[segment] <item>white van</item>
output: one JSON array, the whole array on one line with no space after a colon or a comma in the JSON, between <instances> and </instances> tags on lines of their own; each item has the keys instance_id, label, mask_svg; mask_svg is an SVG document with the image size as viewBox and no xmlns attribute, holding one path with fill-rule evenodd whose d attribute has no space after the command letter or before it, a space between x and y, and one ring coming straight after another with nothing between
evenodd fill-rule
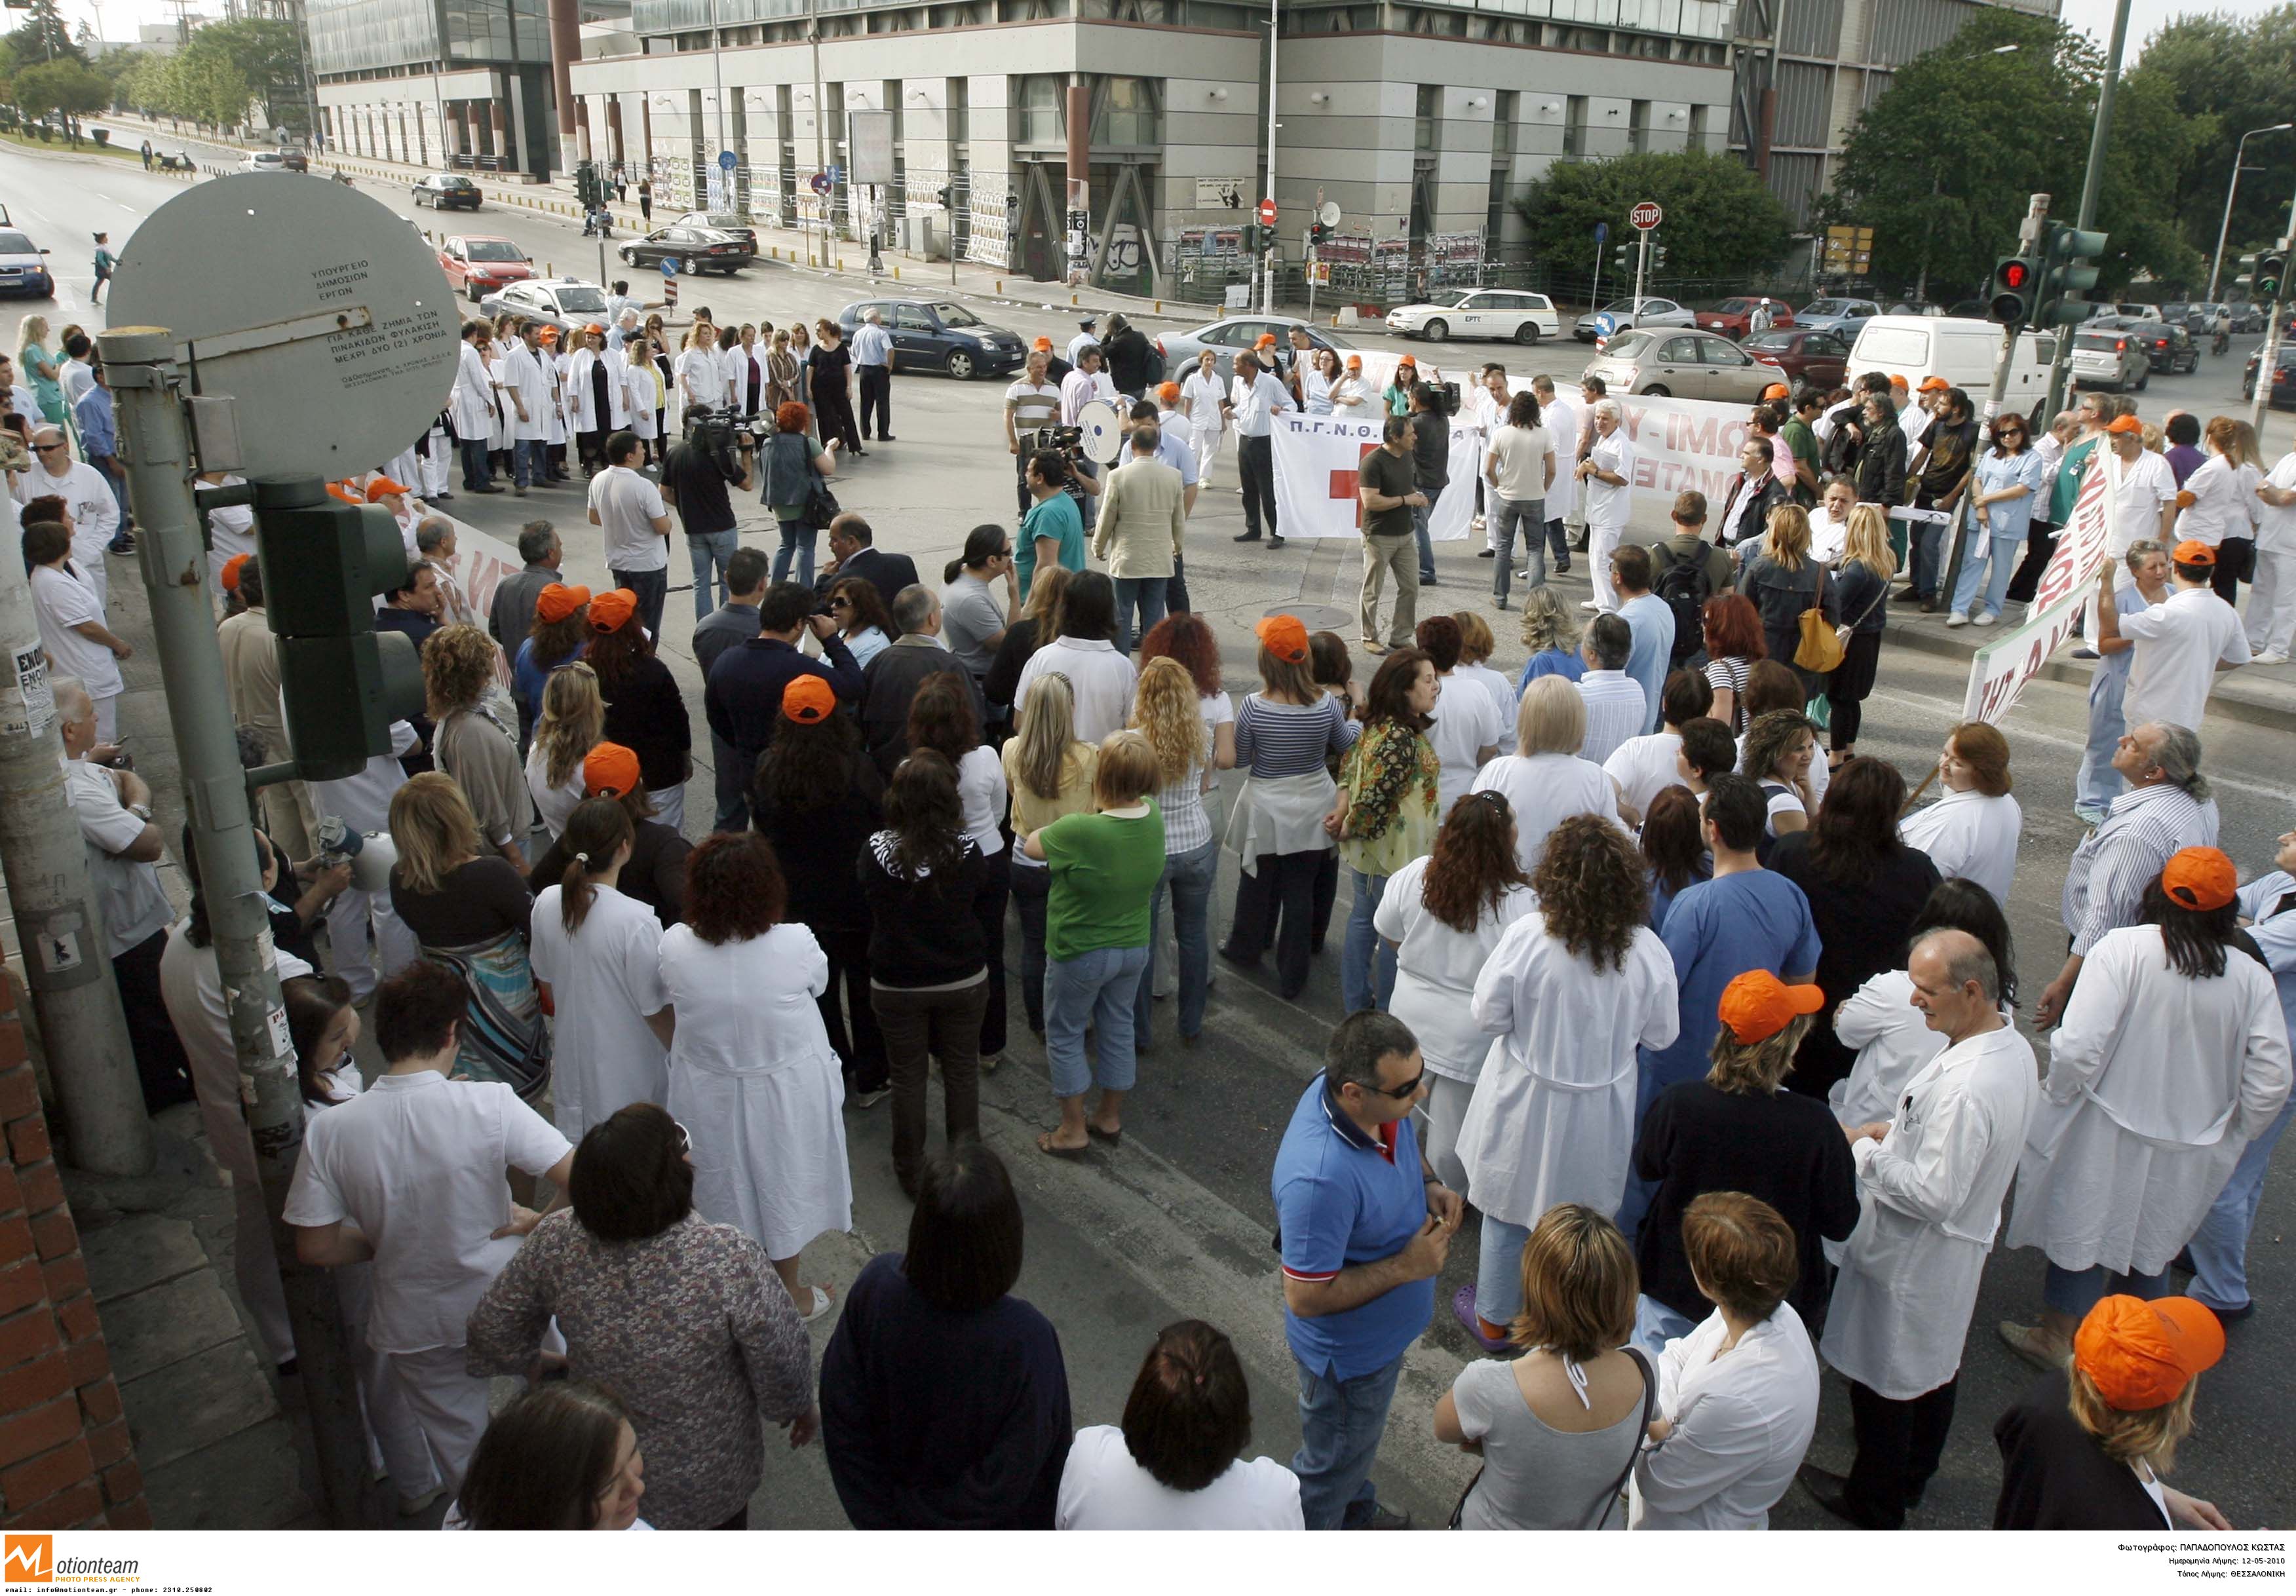
<instances>
[{"instance_id":1,"label":"white van","mask_svg":"<svg viewBox=\"0 0 2296 1596\"><path fill-rule=\"evenodd\" d=\"M1924 379L1934 374L1967 392L1980 413L1990 389L2003 342L2000 325L1985 320L1887 315L1868 318L1860 328L1848 364L1850 379L1873 370L1904 378L1915 392ZM2028 413L2046 398L2055 333L2021 331L2004 402L2005 410Z\"/></svg>"}]
</instances>

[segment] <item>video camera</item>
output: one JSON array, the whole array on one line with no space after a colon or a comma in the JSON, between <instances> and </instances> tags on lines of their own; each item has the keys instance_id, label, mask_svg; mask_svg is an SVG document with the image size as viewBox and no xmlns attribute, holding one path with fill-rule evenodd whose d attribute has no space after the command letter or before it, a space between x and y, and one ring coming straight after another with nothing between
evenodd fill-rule
<instances>
[{"instance_id":1,"label":"video camera","mask_svg":"<svg viewBox=\"0 0 2296 1596\"><path fill-rule=\"evenodd\" d=\"M729 413L712 412L692 420L685 437L688 446L709 457L732 482L740 482L745 475L736 451L746 452L754 446L754 432L742 426L738 418Z\"/></svg>"},{"instance_id":2,"label":"video camera","mask_svg":"<svg viewBox=\"0 0 2296 1596\"><path fill-rule=\"evenodd\" d=\"M1073 462L1084 457L1084 436L1082 427L1058 425L1037 428L1033 433L1032 450L1048 450L1060 454L1064 460Z\"/></svg>"},{"instance_id":3,"label":"video camera","mask_svg":"<svg viewBox=\"0 0 2296 1596\"><path fill-rule=\"evenodd\" d=\"M1432 407L1439 413L1447 417L1456 415L1461 406L1461 389L1457 381L1444 381L1439 383L1425 384L1433 395L1435 402Z\"/></svg>"}]
</instances>

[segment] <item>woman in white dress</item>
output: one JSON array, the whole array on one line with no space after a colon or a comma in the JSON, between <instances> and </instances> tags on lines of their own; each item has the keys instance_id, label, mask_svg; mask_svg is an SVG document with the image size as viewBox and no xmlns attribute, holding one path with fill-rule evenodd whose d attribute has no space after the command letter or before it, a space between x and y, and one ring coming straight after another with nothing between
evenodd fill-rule
<instances>
[{"instance_id":1,"label":"woman in white dress","mask_svg":"<svg viewBox=\"0 0 2296 1596\"><path fill-rule=\"evenodd\" d=\"M605 708L594 669L578 660L553 670L546 680L525 766L527 786L553 842L561 837L575 807L586 798L582 764L592 748L603 740Z\"/></svg>"},{"instance_id":2,"label":"woman in white dress","mask_svg":"<svg viewBox=\"0 0 2296 1596\"><path fill-rule=\"evenodd\" d=\"M664 404L660 375L648 339L639 335L626 339L622 352L623 402L628 412L628 429L644 446L644 455L651 460L660 459L660 429L656 422Z\"/></svg>"},{"instance_id":3,"label":"woman in white dress","mask_svg":"<svg viewBox=\"0 0 2296 1596\"><path fill-rule=\"evenodd\" d=\"M1525 873L1536 873L1550 834L1565 819L1580 813L1618 822L1617 789L1602 766L1578 755L1585 739L1586 703L1571 681L1557 675L1535 678L1527 686L1517 708L1515 727L1518 752L1490 759L1474 777L1472 791L1495 790L1506 796L1516 821L1517 856Z\"/></svg>"},{"instance_id":4,"label":"woman in white dress","mask_svg":"<svg viewBox=\"0 0 2296 1596\"><path fill-rule=\"evenodd\" d=\"M1180 406L1186 413L1193 430L1201 490L1209 490L1212 483L1212 471L1227 423L1222 406L1227 391L1217 370L1217 351L1208 348L1201 352L1198 365L1181 381Z\"/></svg>"},{"instance_id":5,"label":"woman in white dress","mask_svg":"<svg viewBox=\"0 0 2296 1596\"><path fill-rule=\"evenodd\" d=\"M681 416L685 409L696 406L715 409L722 403L726 383L718 358L718 342L714 328L698 322L689 333L685 346L675 364L677 388L676 410Z\"/></svg>"},{"instance_id":6,"label":"woman in white dress","mask_svg":"<svg viewBox=\"0 0 2296 1596\"><path fill-rule=\"evenodd\" d=\"M2265 476L2252 435L2243 438L2241 422L2230 416L2212 417L2204 429L2205 460L2185 481L2177 500L2181 508L2175 528L2175 542L2199 541L2216 550L2229 540L2254 540L2256 520L2263 506L2256 493ZM2236 595L2236 583L2229 590L2220 585L2217 591L2229 601Z\"/></svg>"},{"instance_id":7,"label":"woman in white dress","mask_svg":"<svg viewBox=\"0 0 2296 1596\"><path fill-rule=\"evenodd\" d=\"M2233 943L2237 931L2236 874L2228 857L2215 848L2182 848L2144 891L2144 923L2111 931L2091 949L2052 1045L2050 1062L2020 1163L2006 1246L2039 1246L2048 1257L2040 1326L2002 1323L2001 1336L2021 1356L2045 1369L2061 1366L2080 1321L2104 1295L2167 1296L2169 1261L2193 1238L2249 1142L2269 1126L2290 1094L2291 1048L2272 974Z\"/></svg>"},{"instance_id":8,"label":"woman in white dress","mask_svg":"<svg viewBox=\"0 0 2296 1596\"><path fill-rule=\"evenodd\" d=\"M1556 826L1531 877L1539 908L1510 926L1476 981L1471 1015L1480 1030L1496 1037L1458 1134L1468 1199L1484 1215L1478 1281L1454 1297L1455 1314L1488 1345L1502 1340L1521 1308L1520 1259L1531 1226L1557 1203L1579 1202L1603 1213L1616 1211L1626 1187L1637 1089L1636 1047L1665 1048L1679 1031L1677 990L1672 959L1646 922L1647 897L1639 855L1625 833L1605 818L1577 814Z\"/></svg>"},{"instance_id":9,"label":"woman in white dress","mask_svg":"<svg viewBox=\"0 0 2296 1596\"><path fill-rule=\"evenodd\" d=\"M1903 842L1929 855L1942 878L1963 877L1978 882L2005 907L2013 878L2021 831L2021 810L2010 793L2009 747L2005 736L1989 724L1972 722L1956 725L1948 733L1938 767L1946 793L1938 802L1905 817L1899 827Z\"/></svg>"},{"instance_id":10,"label":"woman in white dress","mask_svg":"<svg viewBox=\"0 0 2296 1596\"><path fill-rule=\"evenodd\" d=\"M705 1218L735 1225L761 1245L806 1321L817 1318L832 1305L830 1288L800 1281L800 1253L812 1239L851 1226L851 1187L842 1115L842 1075L816 1001L829 986L828 960L809 929L782 920L787 892L770 844L755 832L720 833L705 839L689 857L684 921L662 936L660 957L661 987L679 1016L670 1058L668 1109L692 1136L695 1207Z\"/></svg>"},{"instance_id":11,"label":"woman in white dress","mask_svg":"<svg viewBox=\"0 0 2296 1596\"><path fill-rule=\"evenodd\" d=\"M569 862L562 882L545 888L537 898L530 929L531 969L554 1019L554 1099L557 1128L570 1141L632 1102L662 1103L667 1094L666 1058L675 1023L660 973L660 924L652 908L619 892L617 880L632 851L634 831L627 812L616 798L587 798L575 808L562 839Z\"/></svg>"},{"instance_id":12,"label":"woman in white dress","mask_svg":"<svg viewBox=\"0 0 2296 1596\"><path fill-rule=\"evenodd\" d=\"M1503 712L1489 692L1475 682L1463 680L1457 673L1464 652L1464 633L1454 617L1436 614L1418 622L1414 637L1436 674L1438 695L1424 734L1439 762L1437 815L1447 815L1457 799L1465 795L1485 765L1498 756L1510 714Z\"/></svg>"}]
</instances>

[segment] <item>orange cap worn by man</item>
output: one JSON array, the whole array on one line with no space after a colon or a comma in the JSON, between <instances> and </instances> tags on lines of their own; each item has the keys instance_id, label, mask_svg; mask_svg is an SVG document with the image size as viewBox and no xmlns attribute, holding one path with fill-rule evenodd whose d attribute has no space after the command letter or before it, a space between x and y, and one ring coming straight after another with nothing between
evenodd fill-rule
<instances>
[{"instance_id":1,"label":"orange cap worn by man","mask_svg":"<svg viewBox=\"0 0 2296 1596\"><path fill-rule=\"evenodd\" d=\"M816 674L808 673L793 677L784 688L782 699L782 712L784 717L800 724L811 724L825 719L837 708L837 695L827 679Z\"/></svg>"},{"instance_id":2,"label":"orange cap worn by man","mask_svg":"<svg viewBox=\"0 0 2296 1596\"><path fill-rule=\"evenodd\" d=\"M1784 1030L1797 1016L1817 1013L1825 1004L1822 989L1814 984L1787 985L1768 970L1758 969L1741 973L1726 986L1718 1003L1718 1017L1740 1044L1753 1045Z\"/></svg>"},{"instance_id":3,"label":"orange cap worn by man","mask_svg":"<svg viewBox=\"0 0 2296 1596\"><path fill-rule=\"evenodd\" d=\"M2109 434L2134 434L2141 436L2143 430L2143 423L2135 415L2124 414L2116 417L2107 426L2105 430Z\"/></svg>"},{"instance_id":4,"label":"orange cap worn by man","mask_svg":"<svg viewBox=\"0 0 2296 1596\"><path fill-rule=\"evenodd\" d=\"M1892 374L1890 378L1890 385L1893 390L1900 392L1909 391L1911 386L1907 378L1901 374Z\"/></svg>"},{"instance_id":5,"label":"orange cap worn by man","mask_svg":"<svg viewBox=\"0 0 2296 1596\"><path fill-rule=\"evenodd\" d=\"M2212 567L2217 563L2218 552L2216 548L2196 539L2185 539L2176 545L2171 555L2172 562L2177 565Z\"/></svg>"},{"instance_id":6,"label":"orange cap worn by man","mask_svg":"<svg viewBox=\"0 0 2296 1596\"><path fill-rule=\"evenodd\" d=\"M1294 616L1281 614L1265 618L1256 625L1256 634L1262 646L1279 659L1294 664L1307 660L1309 651L1308 634L1302 622Z\"/></svg>"},{"instance_id":7,"label":"orange cap worn by man","mask_svg":"<svg viewBox=\"0 0 2296 1596\"><path fill-rule=\"evenodd\" d=\"M2162 889L2170 899L2187 910L2206 913L2220 909L2234 901L2238 887L2236 870L2226 854L2214 847L2188 847L2173 855L2163 869L2161 879Z\"/></svg>"},{"instance_id":8,"label":"orange cap worn by man","mask_svg":"<svg viewBox=\"0 0 2296 1596\"><path fill-rule=\"evenodd\" d=\"M586 586L569 585L554 582L545 585L537 596L536 615L542 622L554 624L564 620L592 602L591 591Z\"/></svg>"},{"instance_id":9,"label":"orange cap worn by man","mask_svg":"<svg viewBox=\"0 0 2296 1596\"><path fill-rule=\"evenodd\" d=\"M412 491L409 487L386 476L378 475L369 479L366 485L366 495L371 500L390 494L406 495Z\"/></svg>"},{"instance_id":10,"label":"orange cap worn by man","mask_svg":"<svg viewBox=\"0 0 2296 1596\"><path fill-rule=\"evenodd\" d=\"M1155 391L1159 403L1168 408L1177 405L1180 398L1180 389L1177 383L1167 381L1159 385Z\"/></svg>"},{"instance_id":11,"label":"orange cap worn by man","mask_svg":"<svg viewBox=\"0 0 2296 1596\"><path fill-rule=\"evenodd\" d=\"M1952 386L1948 381L1939 376L1931 375L1923 380L1919 386L1918 391L1922 393L1947 392Z\"/></svg>"},{"instance_id":12,"label":"orange cap worn by man","mask_svg":"<svg viewBox=\"0 0 2296 1596\"><path fill-rule=\"evenodd\" d=\"M2143 1412L2177 1402L2191 1380L2219 1362L2226 1348L2226 1335L2218 1316L2203 1305L2187 1297L2146 1300L2118 1294L2102 1298L2084 1319L2073 1339L2073 1367L2092 1382L2107 1404L2117 1412Z\"/></svg>"},{"instance_id":13,"label":"orange cap worn by man","mask_svg":"<svg viewBox=\"0 0 2296 1596\"><path fill-rule=\"evenodd\" d=\"M221 586L227 592L238 592L241 584L242 571L252 557L245 552L234 556L226 562L220 573Z\"/></svg>"},{"instance_id":14,"label":"orange cap worn by man","mask_svg":"<svg viewBox=\"0 0 2296 1596\"><path fill-rule=\"evenodd\" d=\"M1784 399L1791 397L1791 391L1787 385L1783 383L1773 383L1766 386L1759 397L1765 402L1775 399Z\"/></svg>"},{"instance_id":15,"label":"orange cap worn by man","mask_svg":"<svg viewBox=\"0 0 2296 1596\"><path fill-rule=\"evenodd\" d=\"M636 752L623 745L603 741L594 746L583 761L582 771L586 793L589 797L619 798L638 788L642 779L640 764Z\"/></svg>"},{"instance_id":16,"label":"orange cap worn by man","mask_svg":"<svg viewBox=\"0 0 2296 1596\"><path fill-rule=\"evenodd\" d=\"M617 632L637 613L636 596L627 589L613 588L597 593L589 600L589 624L593 630L602 633Z\"/></svg>"}]
</instances>

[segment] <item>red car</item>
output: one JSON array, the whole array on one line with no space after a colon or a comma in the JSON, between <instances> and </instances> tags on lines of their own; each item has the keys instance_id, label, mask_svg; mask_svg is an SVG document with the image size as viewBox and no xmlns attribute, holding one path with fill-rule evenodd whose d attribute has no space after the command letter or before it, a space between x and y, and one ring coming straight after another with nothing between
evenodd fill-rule
<instances>
[{"instance_id":1,"label":"red car","mask_svg":"<svg viewBox=\"0 0 2296 1596\"><path fill-rule=\"evenodd\" d=\"M536 275L530 258L512 241L498 236L459 235L447 237L439 249L439 259L449 282L473 302L510 282Z\"/></svg>"},{"instance_id":2,"label":"red car","mask_svg":"<svg viewBox=\"0 0 2296 1596\"><path fill-rule=\"evenodd\" d=\"M1830 389L1844 383L1851 341L1841 333L1815 330L1786 330L1763 333L1743 340L1741 347L1759 359L1771 360L1784 369L1792 385Z\"/></svg>"},{"instance_id":3,"label":"red car","mask_svg":"<svg viewBox=\"0 0 2296 1596\"><path fill-rule=\"evenodd\" d=\"M1699 329L1718 332L1742 341L1749 333L1749 318L1763 299L1757 297L1734 297L1724 300L1711 309L1696 312L1695 324ZM1773 299L1768 301L1771 310L1773 328L1793 325L1793 311L1784 301Z\"/></svg>"}]
</instances>

